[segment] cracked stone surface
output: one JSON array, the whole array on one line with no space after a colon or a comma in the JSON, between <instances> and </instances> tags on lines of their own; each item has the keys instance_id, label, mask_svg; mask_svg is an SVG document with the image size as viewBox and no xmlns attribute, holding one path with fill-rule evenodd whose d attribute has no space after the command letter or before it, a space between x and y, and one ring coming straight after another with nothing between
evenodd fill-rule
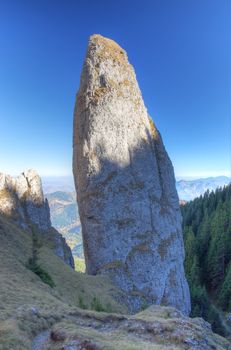
<instances>
[{"instance_id":1,"label":"cracked stone surface","mask_svg":"<svg viewBox=\"0 0 231 350\"><path fill-rule=\"evenodd\" d=\"M87 272L92 275L102 273L109 274L113 280L127 295L126 302L132 311L137 311L145 304L161 304L174 306L187 315L190 311L190 296L183 265L184 253L179 202L175 186L174 170L157 129L146 110L133 68L129 63L126 52L115 42L99 35L93 35L90 39L84 64L74 114L73 170L82 229Z\"/></svg>"}]
</instances>

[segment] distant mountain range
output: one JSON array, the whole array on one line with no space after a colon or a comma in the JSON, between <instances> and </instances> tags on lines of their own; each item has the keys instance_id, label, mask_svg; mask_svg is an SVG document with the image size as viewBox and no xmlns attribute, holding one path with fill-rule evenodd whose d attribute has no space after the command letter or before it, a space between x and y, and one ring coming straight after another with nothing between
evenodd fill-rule
<instances>
[{"instance_id":1,"label":"distant mountain range","mask_svg":"<svg viewBox=\"0 0 231 350\"><path fill-rule=\"evenodd\" d=\"M223 176L218 176L220 177L214 177L204 178L193 180L180 180L176 182L176 187L180 201L181 200L189 201L204 194L207 190L212 191L219 187L223 187L227 185L231 182L231 178Z\"/></svg>"},{"instance_id":2,"label":"distant mountain range","mask_svg":"<svg viewBox=\"0 0 231 350\"><path fill-rule=\"evenodd\" d=\"M43 192L46 194L47 194L59 191L66 192L74 192L75 190L74 181L72 176L48 176L46 177L42 177Z\"/></svg>"},{"instance_id":3,"label":"distant mountain range","mask_svg":"<svg viewBox=\"0 0 231 350\"><path fill-rule=\"evenodd\" d=\"M74 189L73 177L50 177L48 178L43 178L43 188L49 203L51 216L52 225L65 237L68 244L71 247L73 255L80 258L83 258L83 250L82 243L81 226L76 201L76 197ZM231 182L231 178L221 176L219 177L212 177L193 180L180 180L176 182L176 186L180 201L189 201L204 194L208 190L212 191L219 187L227 186Z\"/></svg>"},{"instance_id":4,"label":"distant mountain range","mask_svg":"<svg viewBox=\"0 0 231 350\"><path fill-rule=\"evenodd\" d=\"M183 179L176 181L176 186L180 200L185 200L187 201L192 200L197 197L204 194L207 189L211 191L216 189L216 188L225 186L231 182L231 178L224 176L220 176L218 177L212 177L196 179L191 180ZM60 177L42 177L43 189L44 193L48 194L59 191L64 192L74 192L75 190L74 181L72 176L68 176Z\"/></svg>"}]
</instances>

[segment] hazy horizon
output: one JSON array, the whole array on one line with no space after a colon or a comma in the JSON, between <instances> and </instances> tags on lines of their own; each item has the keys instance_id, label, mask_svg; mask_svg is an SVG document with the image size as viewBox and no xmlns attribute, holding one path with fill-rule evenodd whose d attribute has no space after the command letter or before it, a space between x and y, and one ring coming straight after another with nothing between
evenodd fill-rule
<instances>
[{"instance_id":1,"label":"hazy horizon","mask_svg":"<svg viewBox=\"0 0 231 350\"><path fill-rule=\"evenodd\" d=\"M231 178L231 173L210 173L206 174L201 174L181 175L176 175L175 173L175 177L176 181L183 180L205 179L208 178L224 177ZM51 179L58 179L65 178L63 179L72 178L73 180L73 174L42 174L38 172L40 177L42 178ZM35 168L24 168L26 169L22 169L20 172L16 173L11 173L7 171L2 171L2 169L0 169L0 173L4 173L9 175L13 177L17 177L18 176L23 172L30 169L33 169L37 171L37 169Z\"/></svg>"}]
</instances>

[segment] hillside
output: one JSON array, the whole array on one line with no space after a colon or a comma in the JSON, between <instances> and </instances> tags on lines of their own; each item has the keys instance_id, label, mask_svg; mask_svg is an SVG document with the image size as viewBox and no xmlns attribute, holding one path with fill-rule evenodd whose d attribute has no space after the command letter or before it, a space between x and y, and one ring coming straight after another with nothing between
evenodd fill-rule
<instances>
[{"instance_id":1,"label":"hillside","mask_svg":"<svg viewBox=\"0 0 231 350\"><path fill-rule=\"evenodd\" d=\"M58 192L51 193L46 195L49 203L52 224L66 239L72 250L76 245L82 242L81 233L81 227L76 201L76 197L75 192L68 192L56 191Z\"/></svg>"},{"instance_id":2,"label":"hillside","mask_svg":"<svg viewBox=\"0 0 231 350\"><path fill-rule=\"evenodd\" d=\"M57 320L61 320L63 316L72 310L72 307L83 306L90 307L96 298L100 305L113 311L126 311L125 306L120 306L112 297L113 293L119 296L118 292L110 283L106 277L95 276L89 276L76 272L59 258L54 253L49 239L41 234L41 232L33 231L37 239L36 247L38 258L37 266L43 273L42 279L35 273L31 270L29 262L32 257L34 242L32 233L30 231L21 229L0 214L0 237L1 241L0 250L1 269L0 272L0 344L0 350L16 349L25 350L31 348L31 340L34 334L39 332L41 329L49 327ZM44 282L44 275L50 278L47 282L53 281L53 288L48 284Z\"/></svg>"},{"instance_id":3,"label":"hillside","mask_svg":"<svg viewBox=\"0 0 231 350\"><path fill-rule=\"evenodd\" d=\"M76 203L76 196L75 192L69 192L58 191L46 194L47 199L49 203L52 225L62 234L70 248L71 248L75 264L76 271L83 272L85 271L85 265L82 240L81 227L77 204Z\"/></svg>"},{"instance_id":4,"label":"hillside","mask_svg":"<svg viewBox=\"0 0 231 350\"><path fill-rule=\"evenodd\" d=\"M231 185L218 189L214 192L206 192L204 196L197 198L193 201L186 204L182 207L185 247L186 253L185 268L191 291L192 305L192 315L203 317L212 323L213 329L224 335L227 331L231 334L231 325L228 321L224 324L223 320L225 316L223 313L231 312L231 209Z\"/></svg>"},{"instance_id":5,"label":"hillside","mask_svg":"<svg viewBox=\"0 0 231 350\"><path fill-rule=\"evenodd\" d=\"M38 256L38 267L44 274L40 277L30 269L28 262L31 257L34 243L31 232L22 229L1 215L0 220L0 237L1 241L0 250L1 267L0 274L0 350L43 350L72 349L114 349L118 350L131 349L161 349L165 350L176 349L215 349L228 349L228 341L212 333L208 325L201 319L189 319L171 308L152 307L141 313L133 316L106 313L101 311L126 312L126 307L117 303L113 296L122 301L123 296L109 281L105 276L89 276L76 272L53 253L49 246L49 242L42 237L41 232L33 231L36 238L36 248ZM53 288L44 281L45 272L53 282ZM40 347L44 340L47 340L47 346ZM102 312L84 310L84 308L97 310Z\"/></svg>"}]
</instances>

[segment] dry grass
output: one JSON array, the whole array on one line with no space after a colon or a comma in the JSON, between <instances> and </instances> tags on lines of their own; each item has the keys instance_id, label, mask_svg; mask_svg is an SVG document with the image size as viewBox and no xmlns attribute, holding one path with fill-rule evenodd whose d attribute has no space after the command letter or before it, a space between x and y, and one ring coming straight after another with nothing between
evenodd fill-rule
<instances>
[{"instance_id":1,"label":"dry grass","mask_svg":"<svg viewBox=\"0 0 231 350\"><path fill-rule=\"evenodd\" d=\"M182 317L174 308L152 307L134 316L126 316L118 313L126 312L125 308L117 303L112 296L119 296L120 292L112 286L107 277L99 276L88 276L82 273L77 273L61 261L43 241L42 235L38 258L40 266L51 275L56 287L52 288L42 282L38 276L26 268L26 264L31 255L32 249L32 235L28 232L20 229L4 217L0 216L0 259L1 263L0 270L0 350L31 350L32 341L35 335L46 329L51 329L55 332L61 332L65 335L62 341L56 342L50 340L50 345L43 350L60 350L62 346L71 342L90 342L100 349L117 350L176 350L191 349L188 340L199 343L205 340L209 347L199 347L207 350L212 349L227 350L229 345L225 339L213 334L205 324L199 319L192 320ZM110 304L110 308L114 313L97 312L78 308L79 302L91 308L96 297L99 304L105 307Z\"/></svg>"},{"instance_id":2,"label":"dry grass","mask_svg":"<svg viewBox=\"0 0 231 350\"><path fill-rule=\"evenodd\" d=\"M96 330L88 327L84 327L80 326L76 327L76 325L72 323L63 322L56 325L54 328L55 331L61 331L66 333L67 337L65 343L67 344L76 340L89 341L100 349L107 350L171 350L180 350L180 348L173 346L170 348L167 346L156 344L149 343L146 341L138 338L134 342L134 338L125 331L123 332L121 329L102 332ZM60 345L51 342L50 346L47 348L50 350L56 350L60 349Z\"/></svg>"},{"instance_id":3,"label":"dry grass","mask_svg":"<svg viewBox=\"0 0 231 350\"><path fill-rule=\"evenodd\" d=\"M50 274L55 283L55 287L51 288L40 280L41 279L26 267L28 260L31 256L32 252L32 234L28 231L23 230L19 228L7 219L0 215L0 259L1 263L0 268L0 350L23 350L30 349L32 337L41 330L47 328L56 321L61 319L63 315L68 314L73 307L78 307L79 303L79 298L82 297L87 306L90 307L92 301L95 296L100 296L100 301L102 305L110 304L113 311L122 311L123 307L116 302L111 295L117 292L106 277L94 276L86 276L85 274L76 272L68 266L47 247L47 242L43 245L42 235L40 238L41 247L39 250L39 265ZM36 309L39 315L35 315L30 311ZM50 244L52 247L52 239Z\"/></svg>"},{"instance_id":4,"label":"dry grass","mask_svg":"<svg viewBox=\"0 0 231 350\"><path fill-rule=\"evenodd\" d=\"M115 302L115 301L112 297L113 294L118 295L118 291L110 282L107 276L92 276L81 273L78 273L62 262L57 256L50 254L50 250L45 246L40 249L39 258L39 263L51 276L56 286L55 289L66 303L75 306L79 306L79 298L81 297L86 305L90 308L90 304L95 296L99 296L101 304L104 305L110 304L113 311L121 312L126 309Z\"/></svg>"},{"instance_id":5,"label":"dry grass","mask_svg":"<svg viewBox=\"0 0 231 350\"><path fill-rule=\"evenodd\" d=\"M89 342L93 346L88 349L121 350L178 350L201 349L206 350L211 349L217 349L221 350L228 349L229 343L219 336L214 336L207 326L199 319L191 320L187 318L183 318L181 314L174 309L157 306L149 308L143 312L133 316L129 316L100 314L87 312L80 315L76 318L68 319L56 324L52 327L54 334L61 335L62 340L58 342L51 340L48 349L51 350L57 350L70 344Z\"/></svg>"}]
</instances>

